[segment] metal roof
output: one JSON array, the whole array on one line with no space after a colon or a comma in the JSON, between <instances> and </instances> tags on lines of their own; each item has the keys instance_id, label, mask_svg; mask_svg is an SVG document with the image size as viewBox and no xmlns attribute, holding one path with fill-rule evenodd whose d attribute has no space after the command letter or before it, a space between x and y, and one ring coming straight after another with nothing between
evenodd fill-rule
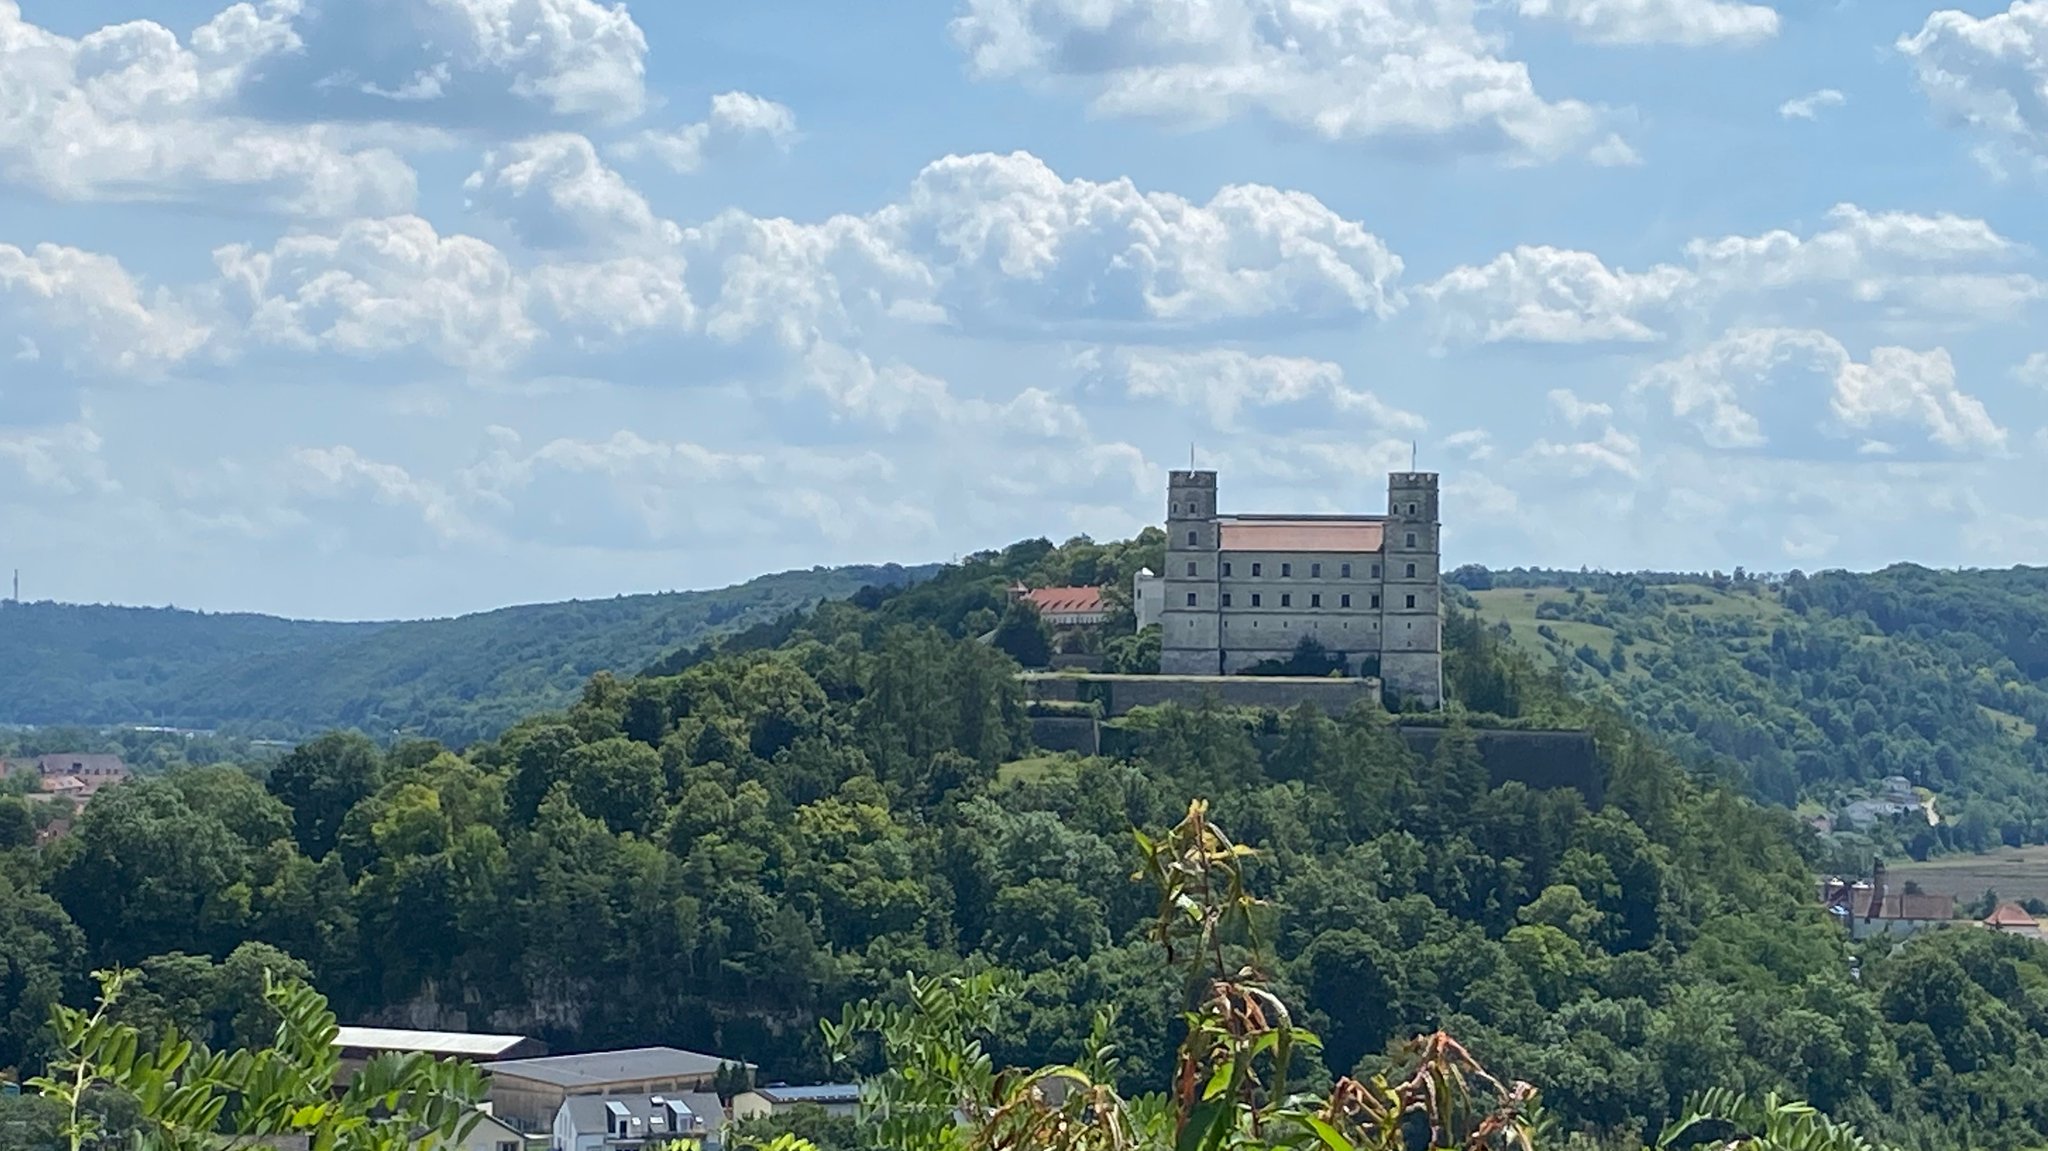
<instances>
[{"instance_id":1,"label":"metal roof","mask_svg":"<svg viewBox=\"0 0 2048 1151\"><path fill-rule=\"evenodd\" d=\"M823 1085L787 1086L782 1085L754 1088L755 1093L767 1099L772 1103L832 1103L855 1102L859 1099L860 1088L858 1084L827 1084Z\"/></svg>"},{"instance_id":2,"label":"metal roof","mask_svg":"<svg viewBox=\"0 0 2048 1151\"><path fill-rule=\"evenodd\" d=\"M521 1036L429 1031L355 1026L338 1027L334 1045L339 1048L484 1057L499 1055L528 1040Z\"/></svg>"},{"instance_id":3,"label":"metal roof","mask_svg":"<svg viewBox=\"0 0 2048 1151\"><path fill-rule=\"evenodd\" d=\"M721 1064L739 1062L667 1047L647 1047L632 1049L496 1061L479 1064L481 1069L494 1076L514 1077L570 1089L598 1089L611 1084L715 1074Z\"/></svg>"}]
</instances>

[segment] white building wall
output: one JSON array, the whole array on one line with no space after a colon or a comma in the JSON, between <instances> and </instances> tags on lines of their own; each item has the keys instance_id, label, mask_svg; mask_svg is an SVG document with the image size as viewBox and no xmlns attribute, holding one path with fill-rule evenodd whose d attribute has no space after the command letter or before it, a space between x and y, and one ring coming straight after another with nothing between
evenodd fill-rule
<instances>
[{"instance_id":1,"label":"white building wall","mask_svg":"<svg viewBox=\"0 0 2048 1151\"><path fill-rule=\"evenodd\" d=\"M1142 630L1160 623L1164 605L1165 583L1164 578L1144 567L1136 573L1133 579L1133 607L1137 629Z\"/></svg>"}]
</instances>

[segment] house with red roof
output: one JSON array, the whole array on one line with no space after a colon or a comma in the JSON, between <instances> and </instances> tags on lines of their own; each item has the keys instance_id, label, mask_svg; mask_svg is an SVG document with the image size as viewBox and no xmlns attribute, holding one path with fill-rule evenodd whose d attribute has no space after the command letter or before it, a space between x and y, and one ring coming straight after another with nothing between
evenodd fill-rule
<instances>
[{"instance_id":1,"label":"house with red roof","mask_svg":"<svg viewBox=\"0 0 2048 1151\"><path fill-rule=\"evenodd\" d=\"M2048 939L2048 935L2036 917L2015 902L2003 902L1981 922L1985 927L2005 933L2036 939Z\"/></svg>"},{"instance_id":2,"label":"house with red roof","mask_svg":"<svg viewBox=\"0 0 2048 1151\"><path fill-rule=\"evenodd\" d=\"M1021 585L1012 589L1012 594L1018 598L1032 603L1045 623L1053 627L1100 626L1108 621L1109 606L1103 597L1101 588L1092 586L1025 589Z\"/></svg>"}]
</instances>

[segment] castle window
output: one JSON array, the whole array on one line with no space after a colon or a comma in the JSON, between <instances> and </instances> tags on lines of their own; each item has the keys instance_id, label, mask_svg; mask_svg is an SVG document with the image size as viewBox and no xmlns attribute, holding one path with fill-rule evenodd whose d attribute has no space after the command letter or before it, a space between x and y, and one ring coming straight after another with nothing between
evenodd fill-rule
<instances>
[{"instance_id":1,"label":"castle window","mask_svg":"<svg viewBox=\"0 0 2048 1151\"><path fill-rule=\"evenodd\" d=\"M1221 594L1221 606L1226 608L1232 606L1232 597L1230 593L1226 592Z\"/></svg>"},{"instance_id":2,"label":"castle window","mask_svg":"<svg viewBox=\"0 0 2048 1151\"><path fill-rule=\"evenodd\" d=\"M1186 606L1193 607L1197 606L1198 600L1197 593L1191 592L1186 594Z\"/></svg>"},{"instance_id":3,"label":"castle window","mask_svg":"<svg viewBox=\"0 0 2048 1151\"><path fill-rule=\"evenodd\" d=\"M1187 545L1194 546L1197 544L1198 536L1196 531L1190 530L1187 534Z\"/></svg>"},{"instance_id":4,"label":"castle window","mask_svg":"<svg viewBox=\"0 0 2048 1151\"><path fill-rule=\"evenodd\" d=\"M1351 608L1351 596L1348 594L1343 594L1340 598L1340 606L1343 608Z\"/></svg>"},{"instance_id":5,"label":"castle window","mask_svg":"<svg viewBox=\"0 0 2048 1151\"><path fill-rule=\"evenodd\" d=\"M1232 575L1232 565L1226 561L1221 564L1221 574L1224 578Z\"/></svg>"},{"instance_id":6,"label":"castle window","mask_svg":"<svg viewBox=\"0 0 2048 1151\"><path fill-rule=\"evenodd\" d=\"M1320 578L1322 574L1320 562L1311 564L1311 578Z\"/></svg>"},{"instance_id":7,"label":"castle window","mask_svg":"<svg viewBox=\"0 0 2048 1151\"><path fill-rule=\"evenodd\" d=\"M1310 606L1313 608L1321 608L1321 598L1320 594L1312 594Z\"/></svg>"},{"instance_id":8,"label":"castle window","mask_svg":"<svg viewBox=\"0 0 2048 1151\"><path fill-rule=\"evenodd\" d=\"M1282 578L1291 577L1291 563L1285 563L1283 562L1281 566L1281 574Z\"/></svg>"},{"instance_id":9,"label":"castle window","mask_svg":"<svg viewBox=\"0 0 2048 1151\"><path fill-rule=\"evenodd\" d=\"M1282 608L1291 607L1291 593L1283 593L1281 597L1281 604Z\"/></svg>"},{"instance_id":10,"label":"castle window","mask_svg":"<svg viewBox=\"0 0 2048 1151\"><path fill-rule=\"evenodd\" d=\"M1262 573L1262 564L1255 561L1252 565L1252 569L1251 573L1253 577L1259 577Z\"/></svg>"},{"instance_id":11,"label":"castle window","mask_svg":"<svg viewBox=\"0 0 2048 1151\"><path fill-rule=\"evenodd\" d=\"M1370 596L1370 608L1378 610L1381 606L1381 597L1377 593Z\"/></svg>"},{"instance_id":12,"label":"castle window","mask_svg":"<svg viewBox=\"0 0 2048 1151\"><path fill-rule=\"evenodd\" d=\"M1405 538L1405 546L1412 548L1416 546L1417 540L1416 532L1407 532Z\"/></svg>"},{"instance_id":13,"label":"castle window","mask_svg":"<svg viewBox=\"0 0 2048 1151\"><path fill-rule=\"evenodd\" d=\"M1186 572L1189 577L1195 577L1197 574L1197 564L1191 560L1186 566Z\"/></svg>"},{"instance_id":14,"label":"castle window","mask_svg":"<svg viewBox=\"0 0 2048 1151\"><path fill-rule=\"evenodd\" d=\"M1179 506L1178 503L1170 503L1170 514L1178 514L1179 510Z\"/></svg>"},{"instance_id":15,"label":"castle window","mask_svg":"<svg viewBox=\"0 0 2048 1151\"><path fill-rule=\"evenodd\" d=\"M1352 565L1349 563L1343 563L1340 568L1340 572L1341 578L1350 579L1352 574Z\"/></svg>"},{"instance_id":16,"label":"castle window","mask_svg":"<svg viewBox=\"0 0 2048 1151\"><path fill-rule=\"evenodd\" d=\"M1253 593L1251 597L1251 606L1256 608L1261 606L1261 602L1262 596L1258 593Z\"/></svg>"},{"instance_id":17,"label":"castle window","mask_svg":"<svg viewBox=\"0 0 2048 1151\"><path fill-rule=\"evenodd\" d=\"M1413 516L1417 514L1417 505L1411 502L1407 507L1407 513L1409 516Z\"/></svg>"},{"instance_id":18,"label":"castle window","mask_svg":"<svg viewBox=\"0 0 2048 1151\"><path fill-rule=\"evenodd\" d=\"M1415 578L1417 573L1416 570L1416 564L1409 562L1406 566L1406 578Z\"/></svg>"},{"instance_id":19,"label":"castle window","mask_svg":"<svg viewBox=\"0 0 2048 1151\"><path fill-rule=\"evenodd\" d=\"M1411 594L1406 596L1406 608L1413 609L1416 605L1416 597Z\"/></svg>"},{"instance_id":20,"label":"castle window","mask_svg":"<svg viewBox=\"0 0 2048 1151\"><path fill-rule=\"evenodd\" d=\"M1381 566L1376 563L1371 565L1370 572L1371 579L1379 579L1381 575Z\"/></svg>"}]
</instances>

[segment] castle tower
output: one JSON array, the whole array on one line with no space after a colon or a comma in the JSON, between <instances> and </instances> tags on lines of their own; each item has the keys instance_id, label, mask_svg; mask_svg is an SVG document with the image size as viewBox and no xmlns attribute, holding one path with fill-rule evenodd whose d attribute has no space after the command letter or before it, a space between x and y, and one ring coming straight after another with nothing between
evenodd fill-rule
<instances>
[{"instance_id":1,"label":"castle tower","mask_svg":"<svg viewBox=\"0 0 2048 1151\"><path fill-rule=\"evenodd\" d=\"M1416 700L1433 709L1442 705L1440 546L1438 474L1426 472L1407 472L1390 474L1385 545L1387 572L1381 674L1386 687L1404 700Z\"/></svg>"},{"instance_id":2,"label":"castle tower","mask_svg":"<svg viewBox=\"0 0 2048 1151\"><path fill-rule=\"evenodd\" d=\"M1161 672L1167 674L1215 675L1220 673L1220 602L1218 579L1217 473L1212 470L1175 470L1170 472L1168 489L1166 570L1163 575L1164 601L1161 616L1162 633Z\"/></svg>"}]
</instances>

